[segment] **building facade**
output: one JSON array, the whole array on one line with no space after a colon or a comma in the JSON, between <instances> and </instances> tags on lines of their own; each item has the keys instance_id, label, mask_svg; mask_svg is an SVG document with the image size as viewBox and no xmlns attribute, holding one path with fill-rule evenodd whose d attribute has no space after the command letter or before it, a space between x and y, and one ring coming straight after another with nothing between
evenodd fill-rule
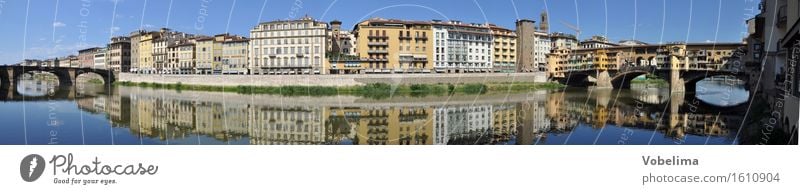
<instances>
[{"instance_id":1,"label":"building facade","mask_svg":"<svg viewBox=\"0 0 800 194\"><path fill-rule=\"evenodd\" d=\"M609 42L609 41L606 37L602 36L592 36L590 39L586 40L580 42L579 47L585 49L605 48L610 47L618 46L617 44Z\"/></svg>"},{"instance_id":2,"label":"building facade","mask_svg":"<svg viewBox=\"0 0 800 194\"><path fill-rule=\"evenodd\" d=\"M328 32L328 48L327 52L334 53L344 55L348 55L355 56L356 52L355 45L356 39L353 33L345 30L341 30L342 21L335 20L330 22L330 29Z\"/></svg>"},{"instance_id":3,"label":"building facade","mask_svg":"<svg viewBox=\"0 0 800 194\"><path fill-rule=\"evenodd\" d=\"M142 35L146 32L142 30L138 30L138 31L131 32L129 35L130 39L130 67L131 65L130 72L133 73L138 73L139 61L139 52L140 42Z\"/></svg>"},{"instance_id":4,"label":"building facade","mask_svg":"<svg viewBox=\"0 0 800 194\"><path fill-rule=\"evenodd\" d=\"M170 29L163 28L158 31L136 31L131 34L131 66L132 72L148 74L153 74L157 73L162 74L170 74L174 72L168 67L169 63L168 58L169 47L187 40L195 35L174 31Z\"/></svg>"},{"instance_id":5,"label":"building facade","mask_svg":"<svg viewBox=\"0 0 800 194\"><path fill-rule=\"evenodd\" d=\"M431 23L427 22L412 21L377 18L374 18L358 23L354 28L353 32L357 38L357 44L356 49L361 61L361 66L357 68L347 68L354 70L353 73L430 73L433 68L433 42L431 37L433 33Z\"/></svg>"},{"instance_id":6,"label":"building facade","mask_svg":"<svg viewBox=\"0 0 800 194\"><path fill-rule=\"evenodd\" d=\"M108 45L108 54L109 52L108 61L108 67L112 70L116 72L129 72L131 68L131 39L128 37L114 37Z\"/></svg>"},{"instance_id":7,"label":"building facade","mask_svg":"<svg viewBox=\"0 0 800 194\"><path fill-rule=\"evenodd\" d=\"M95 65L95 54L97 54L102 49L98 47L93 47L95 48L89 48L81 50L78 51L78 55L79 67L82 68L93 68Z\"/></svg>"},{"instance_id":8,"label":"building facade","mask_svg":"<svg viewBox=\"0 0 800 194\"><path fill-rule=\"evenodd\" d=\"M547 67L547 56L551 51L552 47L551 40L548 33L541 31L535 31L534 34L534 41L535 43L533 53L533 62L537 72L542 72L546 71Z\"/></svg>"},{"instance_id":9,"label":"building facade","mask_svg":"<svg viewBox=\"0 0 800 194\"><path fill-rule=\"evenodd\" d=\"M494 72L500 72L507 73L516 72L517 68L516 66L517 42L517 37L516 33L512 30L504 28L494 25L492 25L491 28L494 41L493 45L494 51L493 49L494 60L493 64Z\"/></svg>"},{"instance_id":10,"label":"building facade","mask_svg":"<svg viewBox=\"0 0 800 194\"><path fill-rule=\"evenodd\" d=\"M296 20L280 20L260 23L249 32L251 37L249 51L250 55L249 66L250 71L254 74L323 74L328 71L325 66L328 37L328 25L324 22L316 21L312 18L308 17L304 17Z\"/></svg>"},{"instance_id":11,"label":"building facade","mask_svg":"<svg viewBox=\"0 0 800 194\"><path fill-rule=\"evenodd\" d=\"M555 32L550 34L551 44L551 50L554 49L561 48L571 50L577 49L578 47L578 43L577 39L575 35L557 32Z\"/></svg>"},{"instance_id":12,"label":"building facade","mask_svg":"<svg viewBox=\"0 0 800 194\"><path fill-rule=\"evenodd\" d=\"M223 74L250 74L250 68L248 68L248 57L249 39L239 36L228 36L221 42L222 46L222 53L221 57L222 71Z\"/></svg>"},{"instance_id":13,"label":"building facade","mask_svg":"<svg viewBox=\"0 0 800 194\"><path fill-rule=\"evenodd\" d=\"M434 34L434 68L436 72L460 73L465 72L494 72L493 63L494 38L490 26L483 24L465 24L459 21L448 21L446 22L434 20L432 24Z\"/></svg>"},{"instance_id":14,"label":"building facade","mask_svg":"<svg viewBox=\"0 0 800 194\"><path fill-rule=\"evenodd\" d=\"M797 133L800 120L800 87L800 72L798 64L800 60L800 2L793 0L779 0L775 1L761 1L762 13L762 17L769 18L762 26L766 27L764 33L769 35L774 34L779 34L778 39L774 36L769 36L773 39L766 39L764 44L769 46L764 47L767 59L765 66L770 66L778 72L774 79L781 83L774 87L783 90L777 93L782 99L781 105L783 110L782 113L783 118L782 125L784 132L793 133ZM777 43L778 48L767 48L773 43ZM779 110L781 107L775 106L772 110Z\"/></svg>"},{"instance_id":15,"label":"building facade","mask_svg":"<svg viewBox=\"0 0 800 194\"><path fill-rule=\"evenodd\" d=\"M93 56L93 67L91 68L100 69L109 69L107 62L109 57L108 56L108 49L106 48L101 48L97 49Z\"/></svg>"},{"instance_id":16,"label":"building facade","mask_svg":"<svg viewBox=\"0 0 800 194\"><path fill-rule=\"evenodd\" d=\"M167 66L168 70L175 74L191 74L196 72L195 59L195 44L193 40L191 40L186 42L177 44L172 46L168 47L168 61Z\"/></svg>"}]
</instances>

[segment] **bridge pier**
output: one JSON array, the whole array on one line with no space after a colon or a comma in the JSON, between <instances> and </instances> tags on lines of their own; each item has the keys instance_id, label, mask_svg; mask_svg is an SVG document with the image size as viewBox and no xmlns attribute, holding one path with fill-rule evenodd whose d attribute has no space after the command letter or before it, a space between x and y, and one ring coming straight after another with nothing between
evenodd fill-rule
<instances>
[{"instance_id":1,"label":"bridge pier","mask_svg":"<svg viewBox=\"0 0 800 194\"><path fill-rule=\"evenodd\" d=\"M0 85L5 86L9 85L13 85L15 76L14 71L13 69L9 68L7 69L6 69L1 72L0 73Z\"/></svg>"},{"instance_id":2,"label":"bridge pier","mask_svg":"<svg viewBox=\"0 0 800 194\"><path fill-rule=\"evenodd\" d=\"M64 86L70 86L76 83L76 77L77 77L75 69L68 69L63 72L59 72L64 75L57 75L60 73L56 71L57 77L59 77L59 85Z\"/></svg>"},{"instance_id":3,"label":"bridge pier","mask_svg":"<svg viewBox=\"0 0 800 194\"><path fill-rule=\"evenodd\" d=\"M684 93L686 92L685 81L681 76L679 70L674 69L669 72L670 93Z\"/></svg>"},{"instance_id":4,"label":"bridge pier","mask_svg":"<svg viewBox=\"0 0 800 194\"><path fill-rule=\"evenodd\" d=\"M612 79L608 71L604 70L602 70L597 74L596 83L597 84L595 84L597 88L613 88L612 81Z\"/></svg>"},{"instance_id":5,"label":"bridge pier","mask_svg":"<svg viewBox=\"0 0 800 194\"><path fill-rule=\"evenodd\" d=\"M0 87L0 90L5 91L6 91L5 98L5 99L10 100L11 100L14 98L14 94L16 90L16 89L13 83L9 84L5 84Z\"/></svg>"}]
</instances>

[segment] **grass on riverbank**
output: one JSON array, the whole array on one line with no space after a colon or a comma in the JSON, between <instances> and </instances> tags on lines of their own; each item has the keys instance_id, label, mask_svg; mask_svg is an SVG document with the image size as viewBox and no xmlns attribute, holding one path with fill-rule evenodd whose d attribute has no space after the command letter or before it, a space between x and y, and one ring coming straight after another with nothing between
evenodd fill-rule
<instances>
[{"instance_id":1,"label":"grass on riverbank","mask_svg":"<svg viewBox=\"0 0 800 194\"><path fill-rule=\"evenodd\" d=\"M121 81L113 84L120 86L142 87L147 88L197 91L220 92L229 92L243 94L271 94L289 96L321 96L352 95L379 99L383 98L387 98L393 95L404 95L418 97L432 95L436 95L440 96L452 94L481 94L489 92L525 91L534 90L555 89L562 88L563 85L556 83L499 83L477 84L418 84L393 86L385 83L373 83L361 86L346 86L342 87L320 86L220 86L188 85L180 83L174 84L146 83L140 83Z\"/></svg>"}]
</instances>

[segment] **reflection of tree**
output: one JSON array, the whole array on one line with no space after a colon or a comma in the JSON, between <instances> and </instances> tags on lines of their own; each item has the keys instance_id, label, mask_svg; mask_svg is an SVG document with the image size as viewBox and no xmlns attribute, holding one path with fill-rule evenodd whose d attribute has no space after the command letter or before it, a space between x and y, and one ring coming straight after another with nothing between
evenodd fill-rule
<instances>
[{"instance_id":1,"label":"reflection of tree","mask_svg":"<svg viewBox=\"0 0 800 194\"><path fill-rule=\"evenodd\" d=\"M342 116L331 116L325 121L326 140L324 140L328 143L335 144L341 143L342 140L348 137L350 137L351 133L351 129L353 126L347 120L347 119ZM357 142L357 140L354 141Z\"/></svg>"}]
</instances>

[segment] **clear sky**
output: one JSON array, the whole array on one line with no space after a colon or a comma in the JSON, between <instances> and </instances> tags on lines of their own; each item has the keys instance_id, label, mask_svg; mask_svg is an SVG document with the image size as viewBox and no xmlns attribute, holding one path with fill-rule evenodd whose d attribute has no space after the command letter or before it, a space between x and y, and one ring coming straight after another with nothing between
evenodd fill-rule
<instances>
[{"instance_id":1,"label":"clear sky","mask_svg":"<svg viewBox=\"0 0 800 194\"><path fill-rule=\"evenodd\" d=\"M49 58L71 54L82 48L105 45L112 36L126 35L135 30L142 28L150 30L166 27L189 33L210 35L228 32L234 34L249 36L249 30L260 21L301 17L306 14L322 21L341 20L347 29L360 20L376 17L420 20L449 19L472 23L490 22L512 29L517 18L534 19L538 24L540 12L547 10L550 16L551 32L576 33L564 24L576 26L581 30L581 40L594 35L605 35L613 41L635 39L651 43L679 41L696 42L739 42L746 32L745 20L757 13L757 0L265 0L66 0L0 0L0 64L16 63L25 58Z\"/></svg>"}]
</instances>

